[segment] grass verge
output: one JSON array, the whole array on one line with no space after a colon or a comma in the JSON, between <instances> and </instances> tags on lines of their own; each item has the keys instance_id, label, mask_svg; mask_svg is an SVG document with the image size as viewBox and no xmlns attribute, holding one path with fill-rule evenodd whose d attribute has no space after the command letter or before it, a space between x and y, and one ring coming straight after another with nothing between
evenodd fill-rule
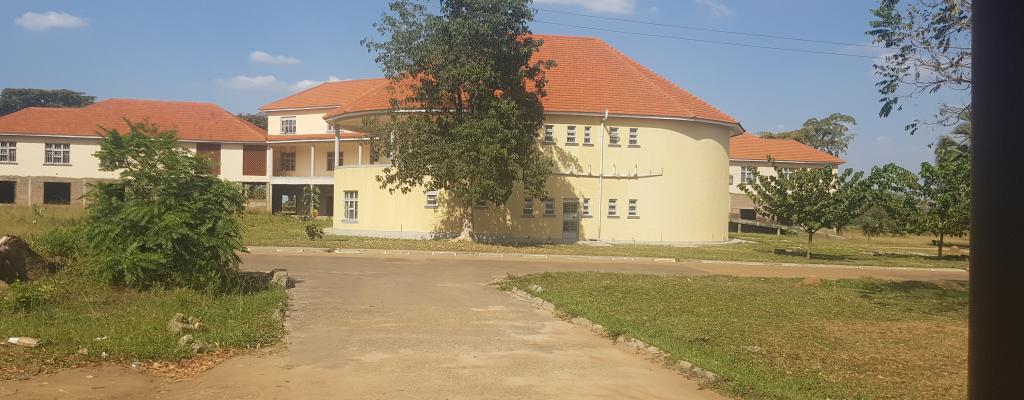
<instances>
[{"instance_id":1,"label":"grass verge","mask_svg":"<svg viewBox=\"0 0 1024 400\"><path fill-rule=\"evenodd\" d=\"M954 283L888 282L872 280L840 280L801 284L801 280L721 277L674 277L601 273L547 273L509 278L501 284L504 289L515 287L525 290L532 284L540 285L544 291L534 294L556 305L558 310L570 316L582 316L604 326L612 335L634 336L671 354L674 359L688 360L725 378L711 385L721 392L744 399L966 399L967 287Z\"/></svg>"},{"instance_id":2,"label":"grass verge","mask_svg":"<svg viewBox=\"0 0 1024 400\"><path fill-rule=\"evenodd\" d=\"M247 214L244 219L246 225L245 244L255 246L284 246L362 249L380 249L547 254L580 254L602 256L641 257L785 263L802 263L940 268L968 268L967 256L948 256L940 259L935 256L935 247L930 246L930 238L919 236L885 237L868 238L851 231L843 238L833 238L822 234L816 236L812 259L807 259L802 252L807 238L801 235L736 234L732 236L749 242L738 244L682 247L663 245L641 245L619 244L611 246L593 246L574 244L497 244L457 242L445 240L412 240L326 235L323 240L309 240L305 234L303 222L294 217L266 214ZM968 247L968 243L964 240L950 242L948 246ZM318 224L327 227L332 223L328 220L317 220Z\"/></svg>"},{"instance_id":3,"label":"grass verge","mask_svg":"<svg viewBox=\"0 0 1024 400\"><path fill-rule=\"evenodd\" d=\"M287 295L283 288L275 288L247 295L212 295L185 289L140 291L115 289L84 276L77 276L71 270L25 284L18 284L0 292L0 339L27 336L43 340L43 344L32 349L0 345L0 380L22 377L91 362L111 362L177 360L192 356L190 349L177 346L182 334L171 333L167 328L168 321L178 312L200 318L206 327L198 333L192 333L196 340L209 344L212 351L254 347L277 342L284 334L282 320L275 315L286 305ZM87 354L80 354L80 349L86 349Z\"/></svg>"}]
</instances>

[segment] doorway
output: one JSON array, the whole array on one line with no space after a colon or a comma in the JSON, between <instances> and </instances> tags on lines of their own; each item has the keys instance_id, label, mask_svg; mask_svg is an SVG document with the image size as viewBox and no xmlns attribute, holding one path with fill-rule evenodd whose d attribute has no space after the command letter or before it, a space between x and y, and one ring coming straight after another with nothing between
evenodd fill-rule
<instances>
[{"instance_id":1,"label":"doorway","mask_svg":"<svg viewBox=\"0 0 1024 400\"><path fill-rule=\"evenodd\" d=\"M563 240L574 242L579 241L579 204L578 199L563 199L563 219L562 224Z\"/></svg>"}]
</instances>

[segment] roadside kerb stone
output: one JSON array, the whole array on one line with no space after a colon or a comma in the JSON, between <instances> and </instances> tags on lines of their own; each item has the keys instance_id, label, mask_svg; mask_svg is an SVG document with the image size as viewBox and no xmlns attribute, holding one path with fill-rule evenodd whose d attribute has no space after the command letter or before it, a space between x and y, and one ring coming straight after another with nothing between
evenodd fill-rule
<instances>
[{"instance_id":1,"label":"roadside kerb stone","mask_svg":"<svg viewBox=\"0 0 1024 400\"><path fill-rule=\"evenodd\" d=\"M622 335L612 338L603 326L583 317L569 317L556 309L553 304L518 288L512 288L509 292L512 296L529 303L535 307L550 312L556 316L572 324L585 328L598 335L611 339L615 342L633 348L636 352L646 353L652 361L656 361L667 367L681 374L697 378L709 383L721 379L719 375L699 367L688 361L680 360L671 363L669 359L671 355L657 347L638 339ZM538 286L540 291L544 290Z\"/></svg>"}]
</instances>

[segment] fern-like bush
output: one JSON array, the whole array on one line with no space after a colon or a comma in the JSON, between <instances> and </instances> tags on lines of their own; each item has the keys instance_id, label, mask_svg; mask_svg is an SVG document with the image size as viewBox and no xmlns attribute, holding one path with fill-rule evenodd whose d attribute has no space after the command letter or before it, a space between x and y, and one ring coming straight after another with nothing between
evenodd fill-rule
<instances>
[{"instance_id":1,"label":"fern-like bush","mask_svg":"<svg viewBox=\"0 0 1024 400\"><path fill-rule=\"evenodd\" d=\"M240 216L244 211L245 197L237 184L222 180L213 172L211 161L204 157L198 157L180 146L173 131L164 131L151 123L129 123L130 130L126 135L114 130L105 131L100 151L96 153L103 171L117 171L119 179L93 185L87 193L89 203L82 235L85 239L91 263L98 273L111 284L142 289L154 287L186 287L210 292L227 290L240 262L236 252L242 249Z\"/></svg>"}]
</instances>

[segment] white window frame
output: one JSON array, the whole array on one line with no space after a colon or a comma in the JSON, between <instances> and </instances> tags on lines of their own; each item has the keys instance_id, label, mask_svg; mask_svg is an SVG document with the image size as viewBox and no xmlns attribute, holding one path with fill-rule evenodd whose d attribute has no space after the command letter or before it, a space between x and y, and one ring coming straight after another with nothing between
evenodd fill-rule
<instances>
[{"instance_id":1,"label":"white window frame","mask_svg":"<svg viewBox=\"0 0 1024 400\"><path fill-rule=\"evenodd\" d=\"M555 201L552 197L543 199L544 211L544 216L551 217L556 215L555 205Z\"/></svg>"},{"instance_id":2,"label":"white window frame","mask_svg":"<svg viewBox=\"0 0 1024 400\"><path fill-rule=\"evenodd\" d=\"M286 116L280 118L280 134L295 134L297 131L297 124L295 116Z\"/></svg>"},{"instance_id":3,"label":"white window frame","mask_svg":"<svg viewBox=\"0 0 1024 400\"><path fill-rule=\"evenodd\" d=\"M326 168L327 171L331 171L335 170L336 165L335 162L335 153L332 151L328 152L327 151L326 163L327 161Z\"/></svg>"},{"instance_id":4,"label":"white window frame","mask_svg":"<svg viewBox=\"0 0 1024 400\"><path fill-rule=\"evenodd\" d=\"M629 199L628 202L627 215L630 217L637 217L639 216L638 211L638 199Z\"/></svg>"},{"instance_id":5,"label":"white window frame","mask_svg":"<svg viewBox=\"0 0 1024 400\"><path fill-rule=\"evenodd\" d=\"M526 197L523 201L523 216L534 216L534 203L532 197Z\"/></svg>"},{"instance_id":6,"label":"white window frame","mask_svg":"<svg viewBox=\"0 0 1024 400\"><path fill-rule=\"evenodd\" d=\"M344 204L344 220L349 221L358 221L358 191L343 191Z\"/></svg>"},{"instance_id":7,"label":"white window frame","mask_svg":"<svg viewBox=\"0 0 1024 400\"><path fill-rule=\"evenodd\" d=\"M583 198L582 201L581 211L581 215L584 217L590 217L591 215L590 204L590 198Z\"/></svg>"},{"instance_id":8,"label":"white window frame","mask_svg":"<svg viewBox=\"0 0 1024 400\"><path fill-rule=\"evenodd\" d=\"M45 143L44 150L44 164L49 165L71 165L70 156L70 143Z\"/></svg>"},{"instance_id":9,"label":"white window frame","mask_svg":"<svg viewBox=\"0 0 1024 400\"><path fill-rule=\"evenodd\" d=\"M741 166L741 173L740 180L741 184L749 184L754 182L754 176L753 172L756 171L756 167L750 166Z\"/></svg>"},{"instance_id":10,"label":"white window frame","mask_svg":"<svg viewBox=\"0 0 1024 400\"><path fill-rule=\"evenodd\" d=\"M591 139L591 126L586 126L584 127L583 140L583 144L587 145L592 144Z\"/></svg>"},{"instance_id":11,"label":"white window frame","mask_svg":"<svg viewBox=\"0 0 1024 400\"><path fill-rule=\"evenodd\" d=\"M439 204L438 201L438 191L434 190L425 192L426 198L426 202L425 207L430 208L437 208Z\"/></svg>"},{"instance_id":12,"label":"white window frame","mask_svg":"<svg viewBox=\"0 0 1024 400\"><path fill-rule=\"evenodd\" d=\"M628 145L633 146L637 146L639 145L638 140L638 128L630 128L629 130Z\"/></svg>"},{"instance_id":13,"label":"white window frame","mask_svg":"<svg viewBox=\"0 0 1024 400\"><path fill-rule=\"evenodd\" d=\"M296 170L297 158L296 152L294 150L289 152L282 152L280 159L280 170L283 171L293 172Z\"/></svg>"},{"instance_id":14,"label":"white window frame","mask_svg":"<svg viewBox=\"0 0 1024 400\"><path fill-rule=\"evenodd\" d=\"M566 144L576 144L576 126L569 126L567 127L566 136Z\"/></svg>"},{"instance_id":15,"label":"white window frame","mask_svg":"<svg viewBox=\"0 0 1024 400\"><path fill-rule=\"evenodd\" d=\"M608 200L608 207L607 209L608 217L616 217L618 216L617 211L617 199L612 198Z\"/></svg>"},{"instance_id":16,"label":"white window frame","mask_svg":"<svg viewBox=\"0 0 1024 400\"><path fill-rule=\"evenodd\" d=\"M782 167L781 169L781 173L784 177L789 178L792 174L794 172L794 168L786 167Z\"/></svg>"},{"instance_id":17,"label":"white window frame","mask_svg":"<svg viewBox=\"0 0 1024 400\"><path fill-rule=\"evenodd\" d=\"M543 139L544 143L549 144L554 143L554 126L552 125L545 125L544 128L544 135Z\"/></svg>"},{"instance_id":18,"label":"white window frame","mask_svg":"<svg viewBox=\"0 0 1024 400\"><path fill-rule=\"evenodd\" d=\"M609 131L609 146L618 146L620 145L620 141L619 132L617 127L612 127Z\"/></svg>"},{"instance_id":19,"label":"white window frame","mask_svg":"<svg viewBox=\"0 0 1024 400\"><path fill-rule=\"evenodd\" d=\"M17 152L17 142L11 141L0 141L0 163L14 164L18 161L16 156Z\"/></svg>"}]
</instances>

